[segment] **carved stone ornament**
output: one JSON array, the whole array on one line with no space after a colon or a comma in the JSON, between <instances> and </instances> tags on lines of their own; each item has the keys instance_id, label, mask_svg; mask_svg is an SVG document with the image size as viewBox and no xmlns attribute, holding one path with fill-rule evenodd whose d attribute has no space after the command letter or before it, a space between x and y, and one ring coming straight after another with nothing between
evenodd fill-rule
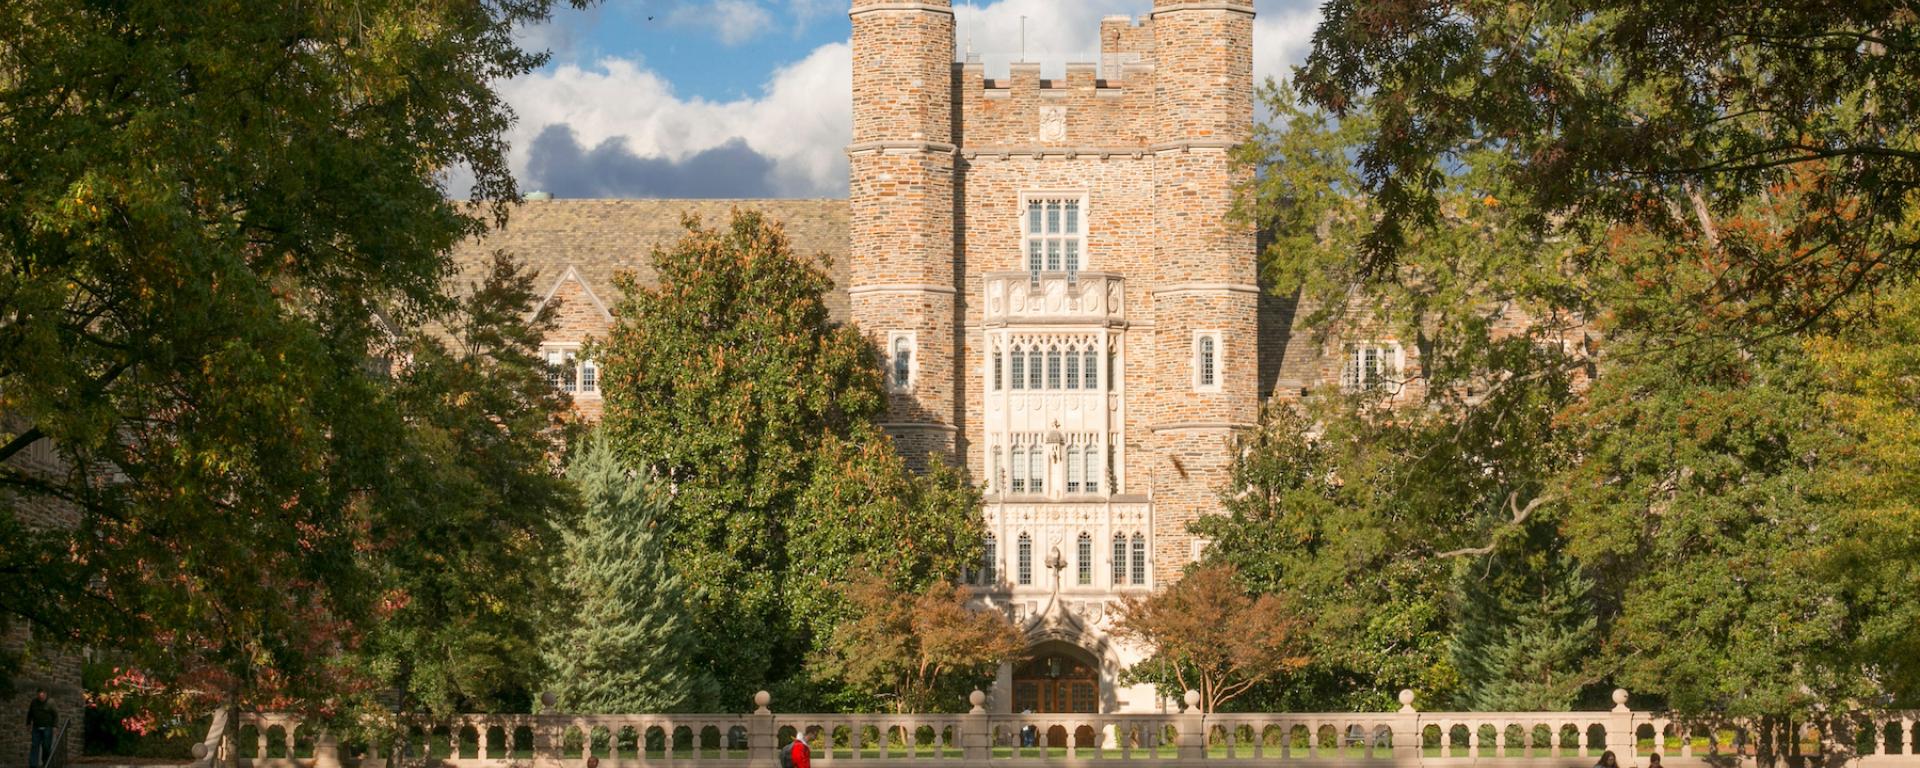
<instances>
[{"instance_id":1,"label":"carved stone ornament","mask_svg":"<svg viewBox=\"0 0 1920 768\"><path fill-rule=\"evenodd\" d=\"M1066 128L1067 108L1063 106L1041 106L1038 139L1042 142L1065 142L1067 133Z\"/></svg>"}]
</instances>

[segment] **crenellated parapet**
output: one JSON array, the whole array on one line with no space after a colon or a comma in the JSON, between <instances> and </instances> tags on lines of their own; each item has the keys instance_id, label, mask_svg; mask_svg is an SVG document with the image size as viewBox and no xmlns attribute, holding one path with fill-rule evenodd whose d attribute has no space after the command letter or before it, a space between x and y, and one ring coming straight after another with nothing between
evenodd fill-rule
<instances>
[{"instance_id":1,"label":"crenellated parapet","mask_svg":"<svg viewBox=\"0 0 1920 768\"><path fill-rule=\"evenodd\" d=\"M1068 63L1063 79L1043 79L1038 63L1014 63L1007 78L986 80L983 66L976 62L956 65L954 75L958 141L972 151L985 152L1071 149L1092 151L1146 148L1155 129L1153 35L1150 19L1136 23L1128 17L1110 17L1102 22L1102 47L1100 63Z\"/></svg>"}]
</instances>

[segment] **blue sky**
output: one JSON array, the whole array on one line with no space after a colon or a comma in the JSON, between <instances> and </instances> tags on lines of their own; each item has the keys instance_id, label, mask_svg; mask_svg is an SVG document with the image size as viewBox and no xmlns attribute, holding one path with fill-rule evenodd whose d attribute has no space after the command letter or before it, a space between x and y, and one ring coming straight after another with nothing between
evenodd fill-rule
<instances>
[{"instance_id":1,"label":"blue sky","mask_svg":"<svg viewBox=\"0 0 1920 768\"><path fill-rule=\"evenodd\" d=\"M522 191L545 190L562 197L843 197L846 193L845 145L850 133L851 54L846 0L606 0L584 12L561 7L552 23L522 31L524 45L552 50L553 62L541 71L500 84L520 119L508 135ZM1057 74L1068 61L1097 61L1097 21L1106 15L1144 15L1152 0L956 0L959 49L969 46L986 60L989 78L1020 56L1020 17L1026 17L1026 58ZM1282 75L1305 55L1318 15L1316 0L1256 0L1255 75Z\"/></svg>"}]
</instances>

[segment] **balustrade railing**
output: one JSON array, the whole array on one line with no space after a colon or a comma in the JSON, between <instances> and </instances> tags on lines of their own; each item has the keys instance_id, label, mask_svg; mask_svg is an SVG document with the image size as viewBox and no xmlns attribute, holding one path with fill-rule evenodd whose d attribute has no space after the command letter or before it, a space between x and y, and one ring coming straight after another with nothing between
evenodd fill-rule
<instances>
[{"instance_id":1,"label":"balustrade railing","mask_svg":"<svg viewBox=\"0 0 1920 768\"><path fill-rule=\"evenodd\" d=\"M1026 767L1122 763L1148 768L1208 765L1224 768L1291 762L1307 768L1338 766L1493 766L1587 768L1611 750L1624 768L1644 768L1655 754L1670 768L1734 768L1757 765L1759 755L1778 756L1787 766L1833 768L1841 762L1866 768L1920 768L1916 713L1883 713L1831 719L1825 732L1802 724L1689 721L1628 708L1620 691L1613 711L1510 713L1418 712L1405 691L1399 712L1201 714L1192 693L1185 711L1155 714L988 714L977 691L969 714L774 714L764 691L756 697L757 711L746 715L470 715L409 731L385 744L344 744L284 713L242 714L232 726L221 716L204 744L195 746L196 766L230 765L239 768L396 768L403 765L436 765L454 768L571 768L595 763L601 768L698 767L778 768L778 751L798 734L807 738L813 761L826 767L893 768L930 765Z\"/></svg>"}]
</instances>

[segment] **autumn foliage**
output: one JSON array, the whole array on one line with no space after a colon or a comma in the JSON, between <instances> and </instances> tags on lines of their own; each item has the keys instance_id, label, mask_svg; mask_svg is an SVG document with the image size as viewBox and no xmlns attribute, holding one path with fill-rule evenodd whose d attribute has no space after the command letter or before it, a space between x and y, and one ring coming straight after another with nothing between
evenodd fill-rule
<instances>
[{"instance_id":1,"label":"autumn foliage","mask_svg":"<svg viewBox=\"0 0 1920 768\"><path fill-rule=\"evenodd\" d=\"M897 590L885 577L863 571L842 588L852 615L835 630L816 667L852 686L888 690L896 712L916 712L949 709L962 704L968 685L983 683L1000 663L1013 659L1025 646L1024 638L1002 612L971 609L966 588L941 582L916 593Z\"/></svg>"},{"instance_id":2,"label":"autumn foliage","mask_svg":"<svg viewBox=\"0 0 1920 768\"><path fill-rule=\"evenodd\" d=\"M1114 633L1147 646L1155 654L1141 667L1157 667L1182 689L1200 692L1202 710L1210 712L1257 685L1304 666L1308 660L1299 646L1297 623L1279 597L1271 594L1251 595L1236 582L1236 570L1230 566L1210 565L1191 571L1171 587L1148 598L1127 597Z\"/></svg>"}]
</instances>

